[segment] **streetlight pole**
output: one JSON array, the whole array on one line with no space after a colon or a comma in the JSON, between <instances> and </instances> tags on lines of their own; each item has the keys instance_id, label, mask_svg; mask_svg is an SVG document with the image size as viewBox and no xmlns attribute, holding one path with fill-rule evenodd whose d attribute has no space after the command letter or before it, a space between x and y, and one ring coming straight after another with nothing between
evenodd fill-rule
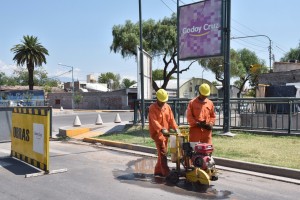
<instances>
[{"instance_id":1,"label":"streetlight pole","mask_svg":"<svg viewBox=\"0 0 300 200\"><path fill-rule=\"evenodd\" d=\"M203 74L205 69L203 69L202 72L202 85L203 83Z\"/></svg>"},{"instance_id":2,"label":"streetlight pole","mask_svg":"<svg viewBox=\"0 0 300 200\"><path fill-rule=\"evenodd\" d=\"M145 108L144 93L144 69L143 62L143 45L142 40L143 42L142 29L142 7L141 0L139 0L139 30L140 38L139 36L140 42L140 74L141 84L140 82L141 88L141 115L142 129L144 129L145 123L145 115L144 117L145 112Z\"/></svg>"},{"instance_id":3,"label":"streetlight pole","mask_svg":"<svg viewBox=\"0 0 300 200\"><path fill-rule=\"evenodd\" d=\"M59 63L57 64L59 65L67 67L70 67L72 70L72 109L74 109L74 85L73 70L73 66L63 65L65 64Z\"/></svg>"},{"instance_id":4,"label":"streetlight pole","mask_svg":"<svg viewBox=\"0 0 300 200\"><path fill-rule=\"evenodd\" d=\"M269 63L270 71L271 73L271 68L272 52L272 42L270 38L266 35L250 35L252 36L237 37L233 37L230 39L239 39L243 38L258 37L266 37L269 41L269 48L268 46L269 54Z\"/></svg>"}]
</instances>

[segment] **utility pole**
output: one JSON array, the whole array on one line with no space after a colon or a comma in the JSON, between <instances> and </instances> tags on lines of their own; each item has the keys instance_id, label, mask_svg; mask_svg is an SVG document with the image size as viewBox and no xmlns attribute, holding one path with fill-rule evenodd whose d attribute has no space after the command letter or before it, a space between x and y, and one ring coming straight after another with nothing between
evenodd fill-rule
<instances>
[{"instance_id":1,"label":"utility pole","mask_svg":"<svg viewBox=\"0 0 300 200\"><path fill-rule=\"evenodd\" d=\"M73 66L63 65L65 64L59 63L57 64L59 65L67 67L70 67L72 71L72 109L74 109L74 83L73 70Z\"/></svg>"},{"instance_id":2,"label":"utility pole","mask_svg":"<svg viewBox=\"0 0 300 200\"><path fill-rule=\"evenodd\" d=\"M144 112L145 114L144 91L144 74L143 57L143 46L142 42L143 38L142 33L142 13L141 0L139 0L139 23L140 41L140 69L141 87L141 115L142 129L144 129L145 123L145 119Z\"/></svg>"},{"instance_id":3,"label":"utility pole","mask_svg":"<svg viewBox=\"0 0 300 200\"><path fill-rule=\"evenodd\" d=\"M272 52L272 42L270 38L266 35L251 35L251 36L235 37L230 38L233 39L240 39L244 38L259 37L265 37L269 40L269 44L268 48L269 52L269 72L271 72L271 68Z\"/></svg>"},{"instance_id":4,"label":"utility pole","mask_svg":"<svg viewBox=\"0 0 300 200\"><path fill-rule=\"evenodd\" d=\"M231 118L230 99L230 34L231 28L230 30L231 24L231 0L226 0L225 3L225 14L224 25L225 23L224 32L224 60L224 97L223 101L224 109L223 114L224 118L223 127L224 134L231 134L230 131Z\"/></svg>"}]
</instances>

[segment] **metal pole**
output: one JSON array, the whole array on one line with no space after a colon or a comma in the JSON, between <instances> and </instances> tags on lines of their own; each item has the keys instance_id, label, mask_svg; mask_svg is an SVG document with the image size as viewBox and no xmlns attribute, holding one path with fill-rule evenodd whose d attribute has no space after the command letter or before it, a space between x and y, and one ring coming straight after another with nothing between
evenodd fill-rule
<instances>
[{"instance_id":1,"label":"metal pole","mask_svg":"<svg viewBox=\"0 0 300 200\"><path fill-rule=\"evenodd\" d=\"M140 69L141 75L140 73L141 83L141 115L142 129L144 129L145 122L144 111L144 78L143 61L143 52L142 35L142 13L141 4L141 0L139 0L139 22L140 40Z\"/></svg>"},{"instance_id":2,"label":"metal pole","mask_svg":"<svg viewBox=\"0 0 300 200\"><path fill-rule=\"evenodd\" d=\"M61 63L58 63L58 65L65 66L66 67L70 67L72 70L72 100L71 98L72 105L72 109L74 109L74 83L73 70L73 66L65 65Z\"/></svg>"},{"instance_id":3,"label":"metal pole","mask_svg":"<svg viewBox=\"0 0 300 200\"><path fill-rule=\"evenodd\" d=\"M74 83L73 70L73 66L71 66L72 70L72 109L74 109Z\"/></svg>"},{"instance_id":4,"label":"metal pole","mask_svg":"<svg viewBox=\"0 0 300 200\"><path fill-rule=\"evenodd\" d=\"M231 1L229 0L225 0L225 20L224 37L225 41L224 54L225 52L224 61L224 120L223 127L224 133L229 133L230 131L230 25L231 15L230 11L231 5Z\"/></svg>"},{"instance_id":5,"label":"metal pole","mask_svg":"<svg viewBox=\"0 0 300 200\"><path fill-rule=\"evenodd\" d=\"M239 39L243 38L258 37L266 37L269 41L269 48L268 46L269 54L269 65L270 71L271 73L271 68L272 52L272 42L270 38L266 35L250 35L252 36L237 37L233 37L230 39Z\"/></svg>"},{"instance_id":6,"label":"metal pole","mask_svg":"<svg viewBox=\"0 0 300 200\"><path fill-rule=\"evenodd\" d=\"M179 92L179 86L180 88L179 79L179 68L180 70L179 63L179 47L180 49L179 40L179 0L177 0L177 95L176 95L178 99L180 97ZM177 108L179 106L176 106L178 104L175 104L175 120L176 118L177 120L178 125L180 121L180 116L179 112Z\"/></svg>"}]
</instances>

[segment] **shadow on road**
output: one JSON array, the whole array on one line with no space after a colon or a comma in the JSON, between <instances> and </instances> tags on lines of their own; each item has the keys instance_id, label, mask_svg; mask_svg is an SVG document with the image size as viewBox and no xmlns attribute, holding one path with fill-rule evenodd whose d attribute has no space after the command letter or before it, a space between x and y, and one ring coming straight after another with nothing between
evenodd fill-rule
<instances>
[{"instance_id":1,"label":"shadow on road","mask_svg":"<svg viewBox=\"0 0 300 200\"><path fill-rule=\"evenodd\" d=\"M0 167L2 167L14 174L17 175L24 175L34 173L40 172L41 171L37 169L18 160L11 157L3 157L1 158L0 159Z\"/></svg>"}]
</instances>

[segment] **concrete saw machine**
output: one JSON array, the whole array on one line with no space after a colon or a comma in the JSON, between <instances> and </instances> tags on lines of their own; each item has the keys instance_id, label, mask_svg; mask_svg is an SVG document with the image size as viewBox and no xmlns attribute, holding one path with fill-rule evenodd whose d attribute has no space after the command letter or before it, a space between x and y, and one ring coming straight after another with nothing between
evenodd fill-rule
<instances>
[{"instance_id":1,"label":"concrete saw machine","mask_svg":"<svg viewBox=\"0 0 300 200\"><path fill-rule=\"evenodd\" d=\"M218 175L214 160L212 156L213 149L213 145L211 144L196 142L189 142L189 135L187 131L182 133L170 133L170 145L171 161L176 164L176 168L171 170L169 175L167 178L171 183L175 184L179 181L180 177L185 177L186 181L190 182L194 184L206 185L210 185L212 181L218 180Z\"/></svg>"}]
</instances>

